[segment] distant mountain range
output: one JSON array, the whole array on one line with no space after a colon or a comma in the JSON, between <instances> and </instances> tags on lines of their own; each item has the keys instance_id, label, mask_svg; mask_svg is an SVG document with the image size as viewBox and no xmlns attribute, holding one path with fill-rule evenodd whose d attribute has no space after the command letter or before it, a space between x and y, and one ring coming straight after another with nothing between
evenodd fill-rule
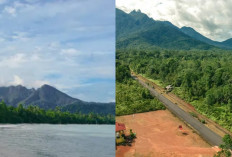
<instances>
[{"instance_id":1,"label":"distant mountain range","mask_svg":"<svg viewBox=\"0 0 232 157\"><path fill-rule=\"evenodd\" d=\"M185 27L179 28L167 21L157 21L149 17L145 14L140 11L133 11L128 14L119 9L116 9L116 34L117 48L130 48L141 47L139 48L148 47L157 47L176 49L206 49L204 50L215 48L232 49L232 38L225 41L221 42L214 41L204 36L197 32L191 27Z\"/></svg>"},{"instance_id":2,"label":"distant mountain range","mask_svg":"<svg viewBox=\"0 0 232 157\"><path fill-rule=\"evenodd\" d=\"M202 35L193 29L194 28L184 26L184 28L183 26L180 30L187 35L197 40L204 42L208 44L213 45L217 47L228 49L232 49L232 38L222 42L214 41Z\"/></svg>"},{"instance_id":3,"label":"distant mountain range","mask_svg":"<svg viewBox=\"0 0 232 157\"><path fill-rule=\"evenodd\" d=\"M0 87L0 101L4 101L7 105L15 106L15 108L18 104L22 104L24 107L28 107L30 105L34 105L44 109L55 109L57 106L61 108L62 111L77 112L87 113L91 112L103 114L115 114L115 103L105 103L87 102L74 98L73 98L62 92L53 87L48 85L44 85L36 90L34 89L28 89L24 86L18 85L19 86Z\"/></svg>"}]
</instances>

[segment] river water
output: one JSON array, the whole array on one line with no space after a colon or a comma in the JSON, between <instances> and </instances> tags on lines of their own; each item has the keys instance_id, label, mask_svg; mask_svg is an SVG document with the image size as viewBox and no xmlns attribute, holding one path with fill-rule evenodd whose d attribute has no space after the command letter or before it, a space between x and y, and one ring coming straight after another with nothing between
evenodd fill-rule
<instances>
[{"instance_id":1,"label":"river water","mask_svg":"<svg viewBox=\"0 0 232 157\"><path fill-rule=\"evenodd\" d=\"M115 129L114 125L64 125L34 124L21 124L19 125L0 125L0 157L115 157Z\"/></svg>"}]
</instances>

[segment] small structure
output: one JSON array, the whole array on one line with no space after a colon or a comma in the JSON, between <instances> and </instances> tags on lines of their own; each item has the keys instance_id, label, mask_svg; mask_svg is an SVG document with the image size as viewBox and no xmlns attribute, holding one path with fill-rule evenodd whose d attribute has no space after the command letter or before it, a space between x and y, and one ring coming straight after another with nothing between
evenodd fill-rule
<instances>
[{"instance_id":1,"label":"small structure","mask_svg":"<svg viewBox=\"0 0 232 157\"><path fill-rule=\"evenodd\" d=\"M166 91L168 92L172 91L173 88L172 85L169 85L165 87Z\"/></svg>"},{"instance_id":2,"label":"small structure","mask_svg":"<svg viewBox=\"0 0 232 157\"><path fill-rule=\"evenodd\" d=\"M125 137L124 130L126 130L125 124L116 122L115 126L116 124L116 144L122 143L125 142L125 138L123 137Z\"/></svg>"},{"instance_id":3,"label":"small structure","mask_svg":"<svg viewBox=\"0 0 232 157\"><path fill-rule=\"evenodd\" d=\"M178 126L180 133L181 131L182 135L188 135L188 131L183 129L182 125L180 125Z\"/></svg>"}]
</instances>

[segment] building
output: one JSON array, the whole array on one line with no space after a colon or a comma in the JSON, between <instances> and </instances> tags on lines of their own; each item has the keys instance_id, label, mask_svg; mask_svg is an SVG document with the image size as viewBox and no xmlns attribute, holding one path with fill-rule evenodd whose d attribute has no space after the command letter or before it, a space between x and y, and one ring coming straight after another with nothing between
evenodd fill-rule
<instances>
[{"instance_id":1,"label":"building","mask_svg":"<svg viewBox=\"0 0 232 157\"><path fill-rule=\"evenodd\" d=\"M125 124L121 123L117 123L117 121L115 125L116 125L116 144L117 144L121 143L125 141L124 136L125 136L124 131L125 130L126 130Z\"/></svg>"},{"instance_id":2,"label":"building","mask_svg":"<svg viewBox=\"0 0 232 157\"><path fill-rule=\"evenodd\" d=\"M172 85L167 85L169 86L165 86L167 87L165 88L167 92L173 91L171 90L173 89Z\"/></svg>"}]
</instances>

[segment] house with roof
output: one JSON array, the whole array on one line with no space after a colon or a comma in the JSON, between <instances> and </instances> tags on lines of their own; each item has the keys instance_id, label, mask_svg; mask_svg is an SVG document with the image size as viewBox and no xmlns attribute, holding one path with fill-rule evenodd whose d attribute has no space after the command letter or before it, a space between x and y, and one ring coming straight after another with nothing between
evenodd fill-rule
<instances>
[{"instance_id":1,"label":"house with roof","mask_svg":"<svg viewBox=\"0 0 232 157\"><path fill-rule=\"evenodd\" d=\"M116 144L117 144L125 142L125 138L123 137L125 137L125 133L124 132L126 129L125 124L116 122L115 124L116 126Z\"/></svg>"}]
</instances>

